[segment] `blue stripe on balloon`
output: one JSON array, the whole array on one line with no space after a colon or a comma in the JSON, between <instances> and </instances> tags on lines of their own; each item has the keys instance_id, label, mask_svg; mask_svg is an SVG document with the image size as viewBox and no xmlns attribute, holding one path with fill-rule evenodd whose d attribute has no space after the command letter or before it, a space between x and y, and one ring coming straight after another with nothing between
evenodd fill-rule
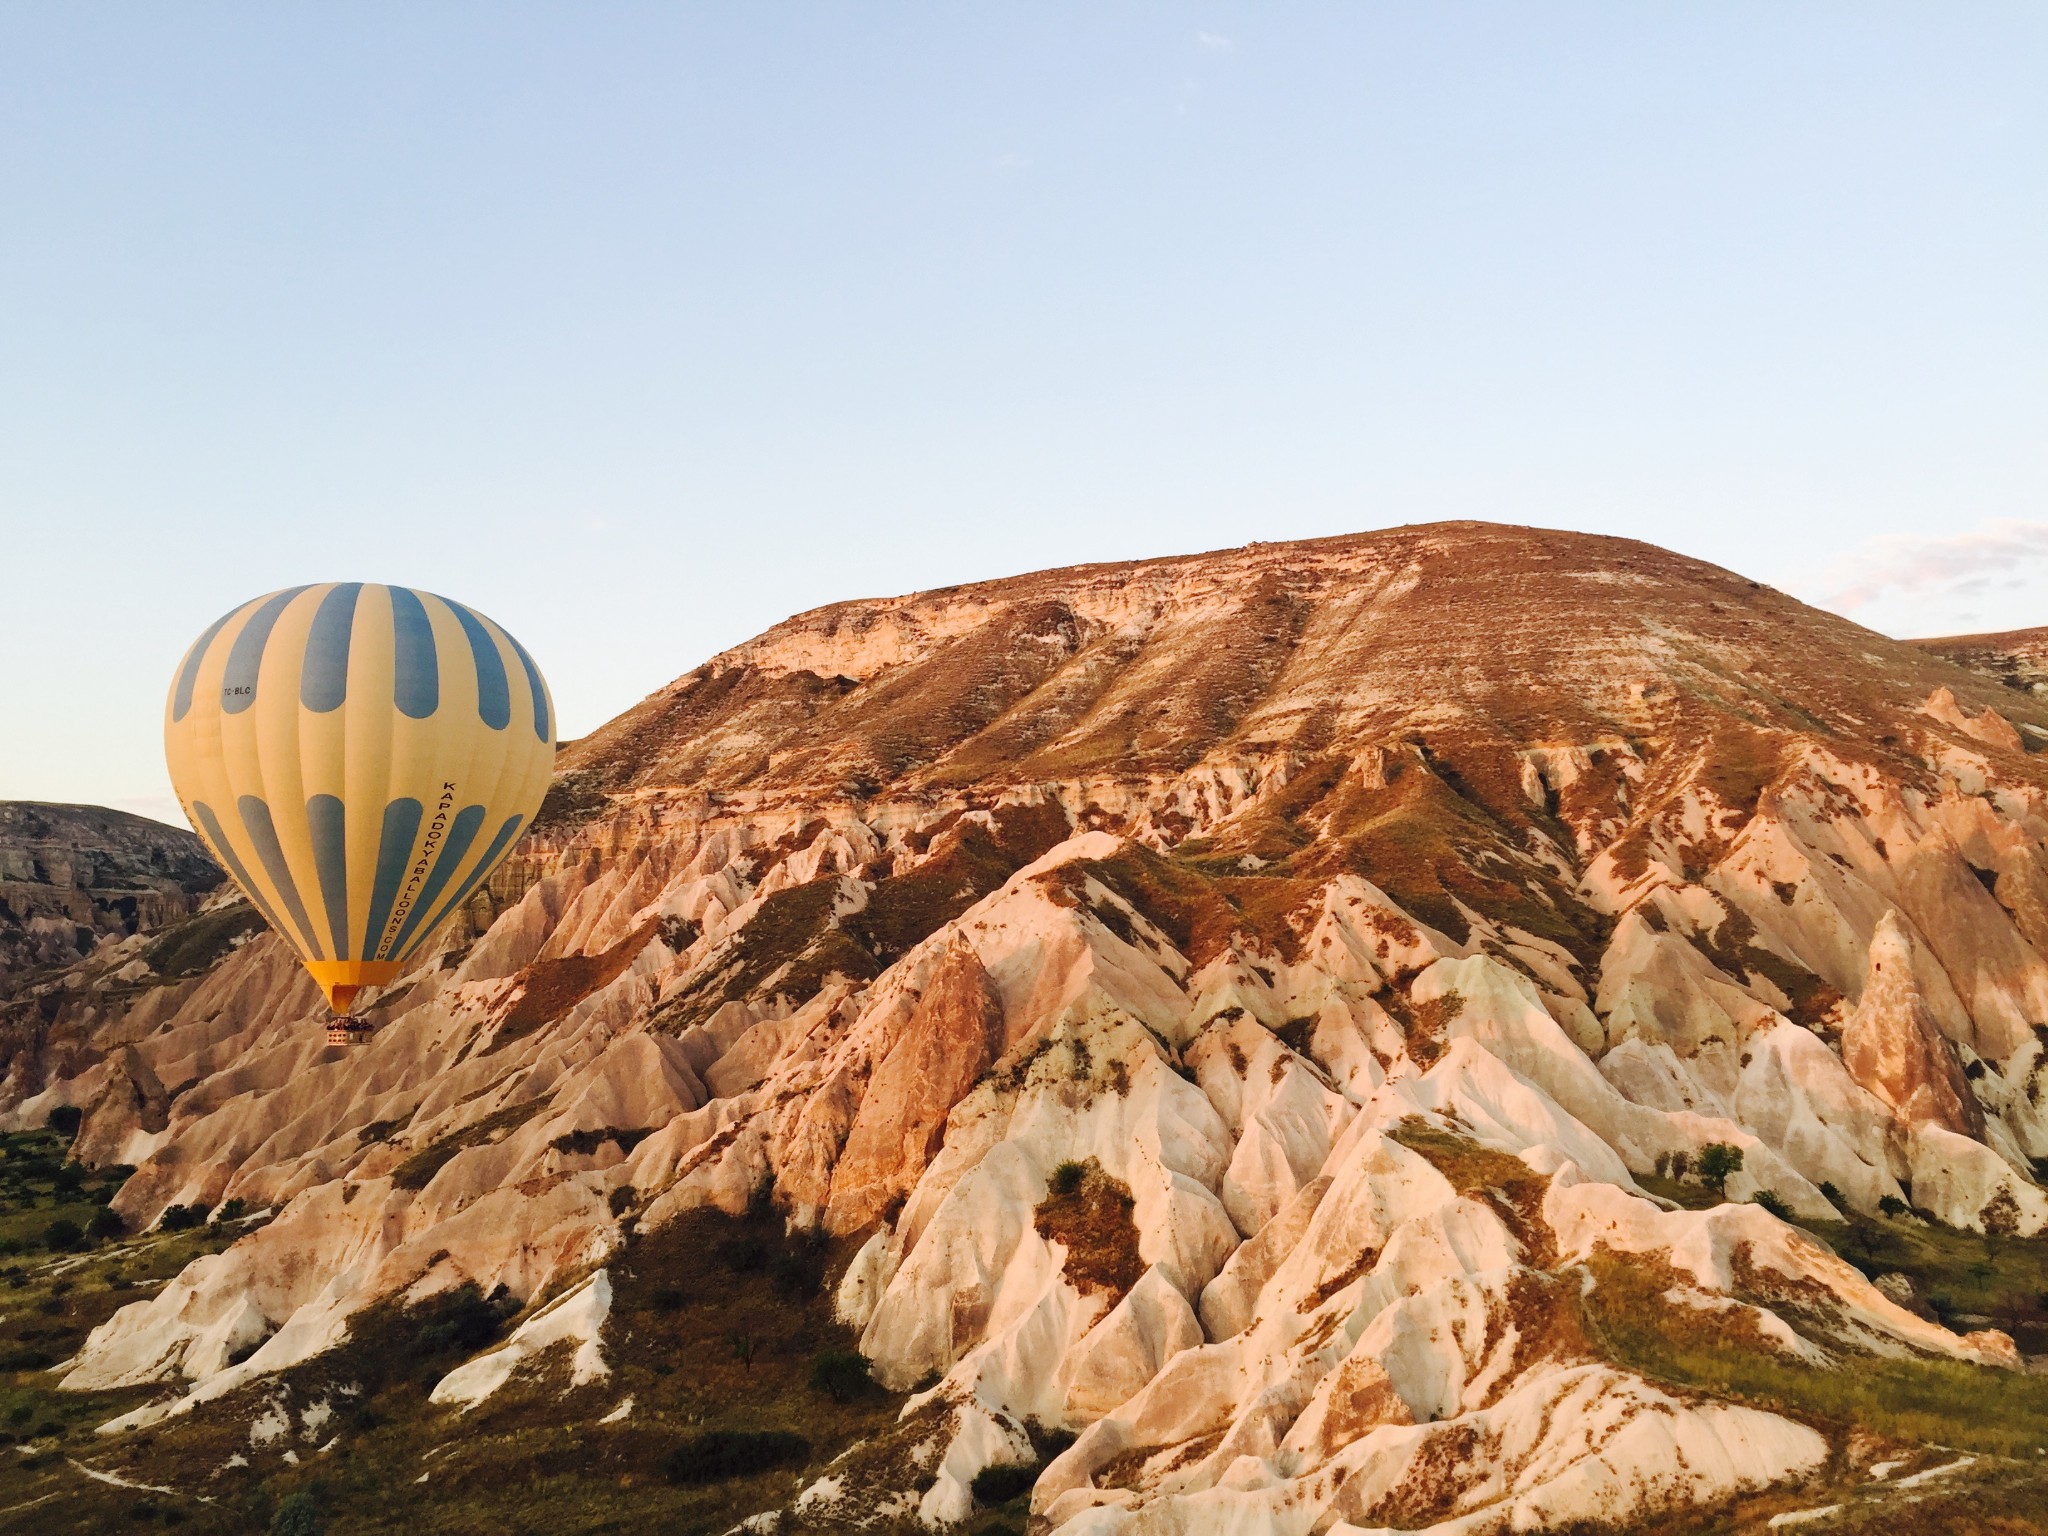
<instances>
[{"instance_id":1,"label":"blue stripe on balloon","mask_svg":"<svg viewBox=\"0 0 2048 1536\"><path fill-rule=\"evenodd\" d=\"M237 803L244 826L272 883L299 932L309 957L316 960L328 958L311 923L280 845L267 803L257 796L242 795Z\"/></svg>"},{"instance_id":2,"label":"blue stripe on balloon","mask_svg":"<svg viewBox=\"0 0 2048 1536\"><path fill-rule=\"evenodd\" d=\"M193 811L214 852L227 867L241 890L252 902L275 932L284 937L285 929L276 912L262 894L226 835L214 811L204 802L195 800L191 803Z\"/></svg>"},{"instance_id":3,"label":"blue stripe on balloon","mask_svg":"<svg viewBox=\"0 0 2048 1536\"><path fill-rule=\"evenodd\" d=\"M384 811L375 878L361 956L363 960L385 959L382 936L411 859L423 812L421 801L409 797L390 801Z\"/></svg>"},{"instance_id":4,"label":"blue stripe on balloon","mask_svg":"<svg viewBox=\"0 0 2048 1536\"><path fill-rule=\"evenodd\" d=\"M399 586L389 589L393 608L395 648L394 697L398 710L413 720L432 717L439 705L438 664L433 628L423 605L416 593Z\"/></svg>"},{"instance_id":5,"label":"blue stripe on balloon","mask_svg":"<svg viewBox=\"0 0 2048 1536\"><path fill-rule=\"evenodd\" d=\"M481 805L470 805L459 812L452 821L433 868L390 946L393 955L403 955L413 934L420 930L430 908L459 867L483 821L486 809Z\"/></svg>"},{"instance_id":6,"label":"blue stripe on balloon","mask_svg":"<svg viewBox=\"0 0 2048 1536\"><path fill-rule=\"evenodd\" d=\"M347 856L344 803L335 796L322 794L311 797L307 803L308 824L335 961L351 959L348 928Z\"/></svg>"},{"instance_id":7,"label":"blue stripe on balloon","mask_svg":"<svg viewBox=\"0 0 2048 1536\"><path fill-rule=\"evenodd\" d=\"M272 628L286 606L308 587L302 585L276 593L264 601L237 635L229 655L222 684L222 707L227 714L238 714L253 706L263 656Z\"/></svg>"},{"instance_id":8,"label":"blue stripe on balloon","mask_svg":"<svg viewBox=\"0 0 2048 1536\"><path fill-rule=\"evenodd\" d=\"M319 713L329 712L345 702L354 615L362 583L342 583L330 590L320 602L309 631L301 677L301 700L305 707Z\"/></svg>"},{"instance_id":9,"label":"blue stripe on balloon","mask_svg":"<svg viewBox=\"0 0 2048 1536\"><path fill-rule=\"evenodd\" d=\"M477 615L462 605L443 598L463 628L468 639L476 668L479 716L485 725L494 730L505 728L510 719L509 685L502 656L492 636Z\"/></svg>"},{"instance_id":10,"label":"blue stripe on balloon","mask_svg":"<svg viewBox=\"0 0 2048 1536\"><path fill-rule=\"evenodd\" d=\"M518 833L524 818L516 815L505 822L469 875L453 893L444 900L440 908L424 926L422 936L435 930L470 896L481 882L495 867Z\"/></svg>"},{"instance_id":11,"label":"blue stripe on balloon","mask_svg":"<svg viewBox=\"0 0 2048 1536\"><path fill-rule=\"evenodd\" d=\"M220 617L206 630L188 652L179 672L173 701L172 718L174 722L182 720L190 711L197 676L212 641L239 609Z\"/></svg>"},{"instance_id":12,"label":"blue stripe on balloon","mask_svg":"<svg viewBox=\"0 0 2048 1536\"><path fill-rule=\"evenodd\" d=\"M523 646L508 634L506 637L522 664L530 686L535 733L543 742L552 740L549 708L545 689L536 665Z\"/></svg>"}]
</instances>

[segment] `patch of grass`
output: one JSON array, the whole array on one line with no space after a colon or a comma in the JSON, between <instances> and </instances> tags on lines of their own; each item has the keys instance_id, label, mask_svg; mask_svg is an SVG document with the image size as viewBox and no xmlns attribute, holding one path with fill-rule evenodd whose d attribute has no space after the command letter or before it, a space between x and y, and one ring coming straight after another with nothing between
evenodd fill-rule
<instances>
[{"instance_id":1,"label":"patch of grass","mask_svg":"<svg viewBox=\"0 0 2048 1536\"><path fill-rule=\"evenodd\" d=\"M1013 873L1064 839L1071 831L1064 812L1056 804L1000 807L992 813L993 830L977 822L962 822L932 839L923 862L904 873L877 880L864 907L841 920L844 932L884 967L988 894L1000 888Z\"/></svg>"},{"instance_id":2,"label":"patch of grass","mask_svg":"<svg viewBox=\"0 0 2048 1536\"><path fill-rule=\"evenodd\" d=\"M663 1469L670 1483L687 1486L724 1482L787 1466L803 1464L810 1456L810 1446L799 1434L784 1430L709 1430L688 1437L664 1458Z\"/></svg>"},{"instance_id":3,"label":"patch of grass","mask_svg":"<svg viewBox=\"0 0 2048 1536\"><path fill-rule=\"evenodd\" d=\"M1470 936L1458 903L1561 945L1584 963L1597 963L1609 921L1582 904L1570 888L1528 854L1530 831L1516 820L1502 818L1481 795L1460 793L1464 768L1494 755L1488 741L1432 737L1428 743L1412 742L1407 755L1390 753L1385 787L1369 788L1350 775L1314 809L1326 831L1294 864L1292 873L1320 882L1341 873L1356 873L1374 882L1409 913L1462 943Z\"/></svg>"},{"instance_id":4,"label":"patch of grass","mask_svg":"<svg viewBox=\"0 0 2048 1536\"><path fill-rule=\"evenodd\" d=\"M1464 1136L1431 1125L1417 1116L1400 1121L1389 1133L1392 1139L1425 1157L1459 1193L1479 1199L1488 1204L1522 1243L1531 1263L1540 1266L1555 1259L1555 1237L1540 1211L1549 1181L1515 1156L1483 1146Z\"/></svg>"},{"instance_id":5,"label":"patch of grass","mask_svg":"<svg viewBox=\"0 0 2048 1536\"><path fill-rule=\"evenodd\" d=\"M1949 1228L1906 1215L1801 1224L1868 1276L1899 1272L1912 1280L1918 1299L1940 1298L1948 1324L1966 1328L1986 1325L1968 1319L1982 1319L2012 1334L2022 1350L2033 1355L2048 1352L2048 1236L1987 1238L1980 1234Z\"/></svg>"},{"instance_id":6,"label":"patch of grass","mask_svg":"<svg viewBox=\"0 0 2048 1536\"><path fill-rule=\"evenodd\" d=\"M169 927L142 951L142 957L159 976L176 980L202 972L230 953L238 943L265 930L264 920L249 903L238 900L215 911L201 914Z\"/></svg>"},{"instance_id":7,"label":"patch of grass","mask_svg":"<svg viewBox=\"0 0 2048 1536\"><path fill-rule=\"evenodd\" d=\"M553 1138L550 1143L552 1150L567 1155L593 1156L605 1142L616 1143L622 1153L629 1153L653 1132L648 1128L622 1129L608 1127L573 1131Z\"/></svg>"},{"instance_id":8,"label":"patch of grass","mask_svg":"<svg viewBox=\"0 0 2048 1536\"><path fill-rule=\"evenodd\" d=\"M1065 1274L1083 1294L1106 1294L1112 1307L1141 1279L1147 1266L1138 1251L1139 1237L1132 1215L1134 1201L1127 1187L1089 1159L1071 1190L1051 1193L1036 1209L1035 1226L1040 1235L1066 1247Z\"/></svg>"},{"instance_id":9,"label":"patch of grass","mask_svg":"<svg viewBox=\"0 0 2048 1536\"><path fill-rule=\"evenodd\" d=\"M424 1301L406 1313L416 1328L416 1345L421 1352L430 1357L448 1354L465 1355L477 1353L501 1334L506 1321L519 1310L517 1303L510 1300L502 1287L487 1299L473 1281L467 1281Z\"/></svg>"},{"instance_id":10,"label":"patch of grass","mask_svg":"<svg viewBox=\"0 0 2048 1536\"><path fill-rule=\"evenodd\" d=\"M535 962L523 971L524 990L500 1025L490 1048L495 1050L558 1019L579 1002L602 989L620 976L655 934L659 918L652 919L610 949L595 955L579 954Z\"/></svg>"},{"instance_id":11,"label":"patch of grass","mask_svg":"<svg viewBox=\"0 0 2048 1536\"><path fill-rule=\"evenodd\" d=\"M842 929L834 915L839 878L832 875L778 891L765 898L745 926L721 945L698 979L661 1010L665 1025L678 1031L707 1017L725 1002L773 992L799 1004L813 996L833 972L864 980L880 973L874 958Z\"/></svg>"},{"instance_id":12,"label":"patch of grass","mask_svg":"<svg viewBox=\"0 0 2048 1536\"><path fill-rule=\"evenodd\" d=\"M390 1175L398 1188L416 1190L424 1188L442 1168L462 1150L489 1142L499 1132L509 1133L530 1119L544 1107L545 1100L538 1098L504 1108L463 1129L441 1138L411 1156Z\"/></svg>"},{"instance_id":13,"label":"patch of grass","mask_svg":"<svg viewBox=\"0 0 2048 1536\"><path fill-rule=\"evenodd\" d=\"M1608 1357L1665 1383L1751 1404L1824 1428L1839 1440L1855 1429L1903 1443L1931 1443L1993 1455L2033 1459L2048 1447L2048 1378L1943 1360L1858 1359L1845 1368L1817 1368L1791 1358L1770 1346L1732 1314L1701 1310L1663 1299L1673 1280L1670 1272L1638 1255L1623 1257L1601 1250L1589 1262L1595 1285L1583 1303L1588 1334Z\"/></svg>"}]
</instances>

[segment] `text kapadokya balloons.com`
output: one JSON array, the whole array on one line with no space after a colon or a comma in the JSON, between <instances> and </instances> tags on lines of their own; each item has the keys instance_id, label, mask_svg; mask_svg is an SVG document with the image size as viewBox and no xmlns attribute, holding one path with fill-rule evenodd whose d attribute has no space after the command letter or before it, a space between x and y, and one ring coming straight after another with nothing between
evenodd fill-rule
<instances>
[{"instance_id":1,"label":"text kapadokya balloons.com","mask_svg":"<svg viewBox=\"0 0 2048 1536\"><path fill-rule=\"evenodd\" d=\"M386 985L502 859L539 808L553 768L554 716L546 685L528 652L498 625L460 604L406 587L331 582L293 588L250 600L213 624L188 651L173 681L166 713L166 752L173 785L194 828L273 928L294 948L337 1011L346 1012L362 988Z\"/></svg>"}]
</instances>

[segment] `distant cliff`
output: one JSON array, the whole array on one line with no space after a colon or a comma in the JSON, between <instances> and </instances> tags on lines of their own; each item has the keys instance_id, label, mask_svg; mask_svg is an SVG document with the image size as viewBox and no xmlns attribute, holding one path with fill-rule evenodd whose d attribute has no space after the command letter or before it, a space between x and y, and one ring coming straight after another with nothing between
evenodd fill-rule
<instances>
[{"instance_id":1,"label":"distant cliff","mask_svg":"<svg viewBox=\"0 0 2048 1536\"><path fill-rule=\"evenodd\" d=\"M76 961L107 936L125 937L190 914L199 899L220 885L224 877L195 834L138 816L101 807L30 802L0 802L0 985L35 969Z\"/></svg>"}]
</instances>

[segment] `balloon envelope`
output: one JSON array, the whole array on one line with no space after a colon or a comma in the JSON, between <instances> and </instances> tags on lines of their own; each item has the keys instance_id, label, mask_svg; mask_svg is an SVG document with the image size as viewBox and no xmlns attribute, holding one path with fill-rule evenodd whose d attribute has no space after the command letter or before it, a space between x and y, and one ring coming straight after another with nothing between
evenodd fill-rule
<instances>
[{"instance_id":1,"label":"balloon envelope","mask_svg":"<svg viewBox=\"0 0 2048 1536\"><path fill-rule=\"evenodd\" d=\"M336 1009L346 1011L362 987L387 984L500 862L540 807L554 759L554 716L545 683L528 653L498 625L461 604L410 588L354 583L294 587L249 601L214 623L191 647L174 677L166 712L166 754L173 784L192 825L275 930L295 949Z\"/></svg>"}]
</instances>

